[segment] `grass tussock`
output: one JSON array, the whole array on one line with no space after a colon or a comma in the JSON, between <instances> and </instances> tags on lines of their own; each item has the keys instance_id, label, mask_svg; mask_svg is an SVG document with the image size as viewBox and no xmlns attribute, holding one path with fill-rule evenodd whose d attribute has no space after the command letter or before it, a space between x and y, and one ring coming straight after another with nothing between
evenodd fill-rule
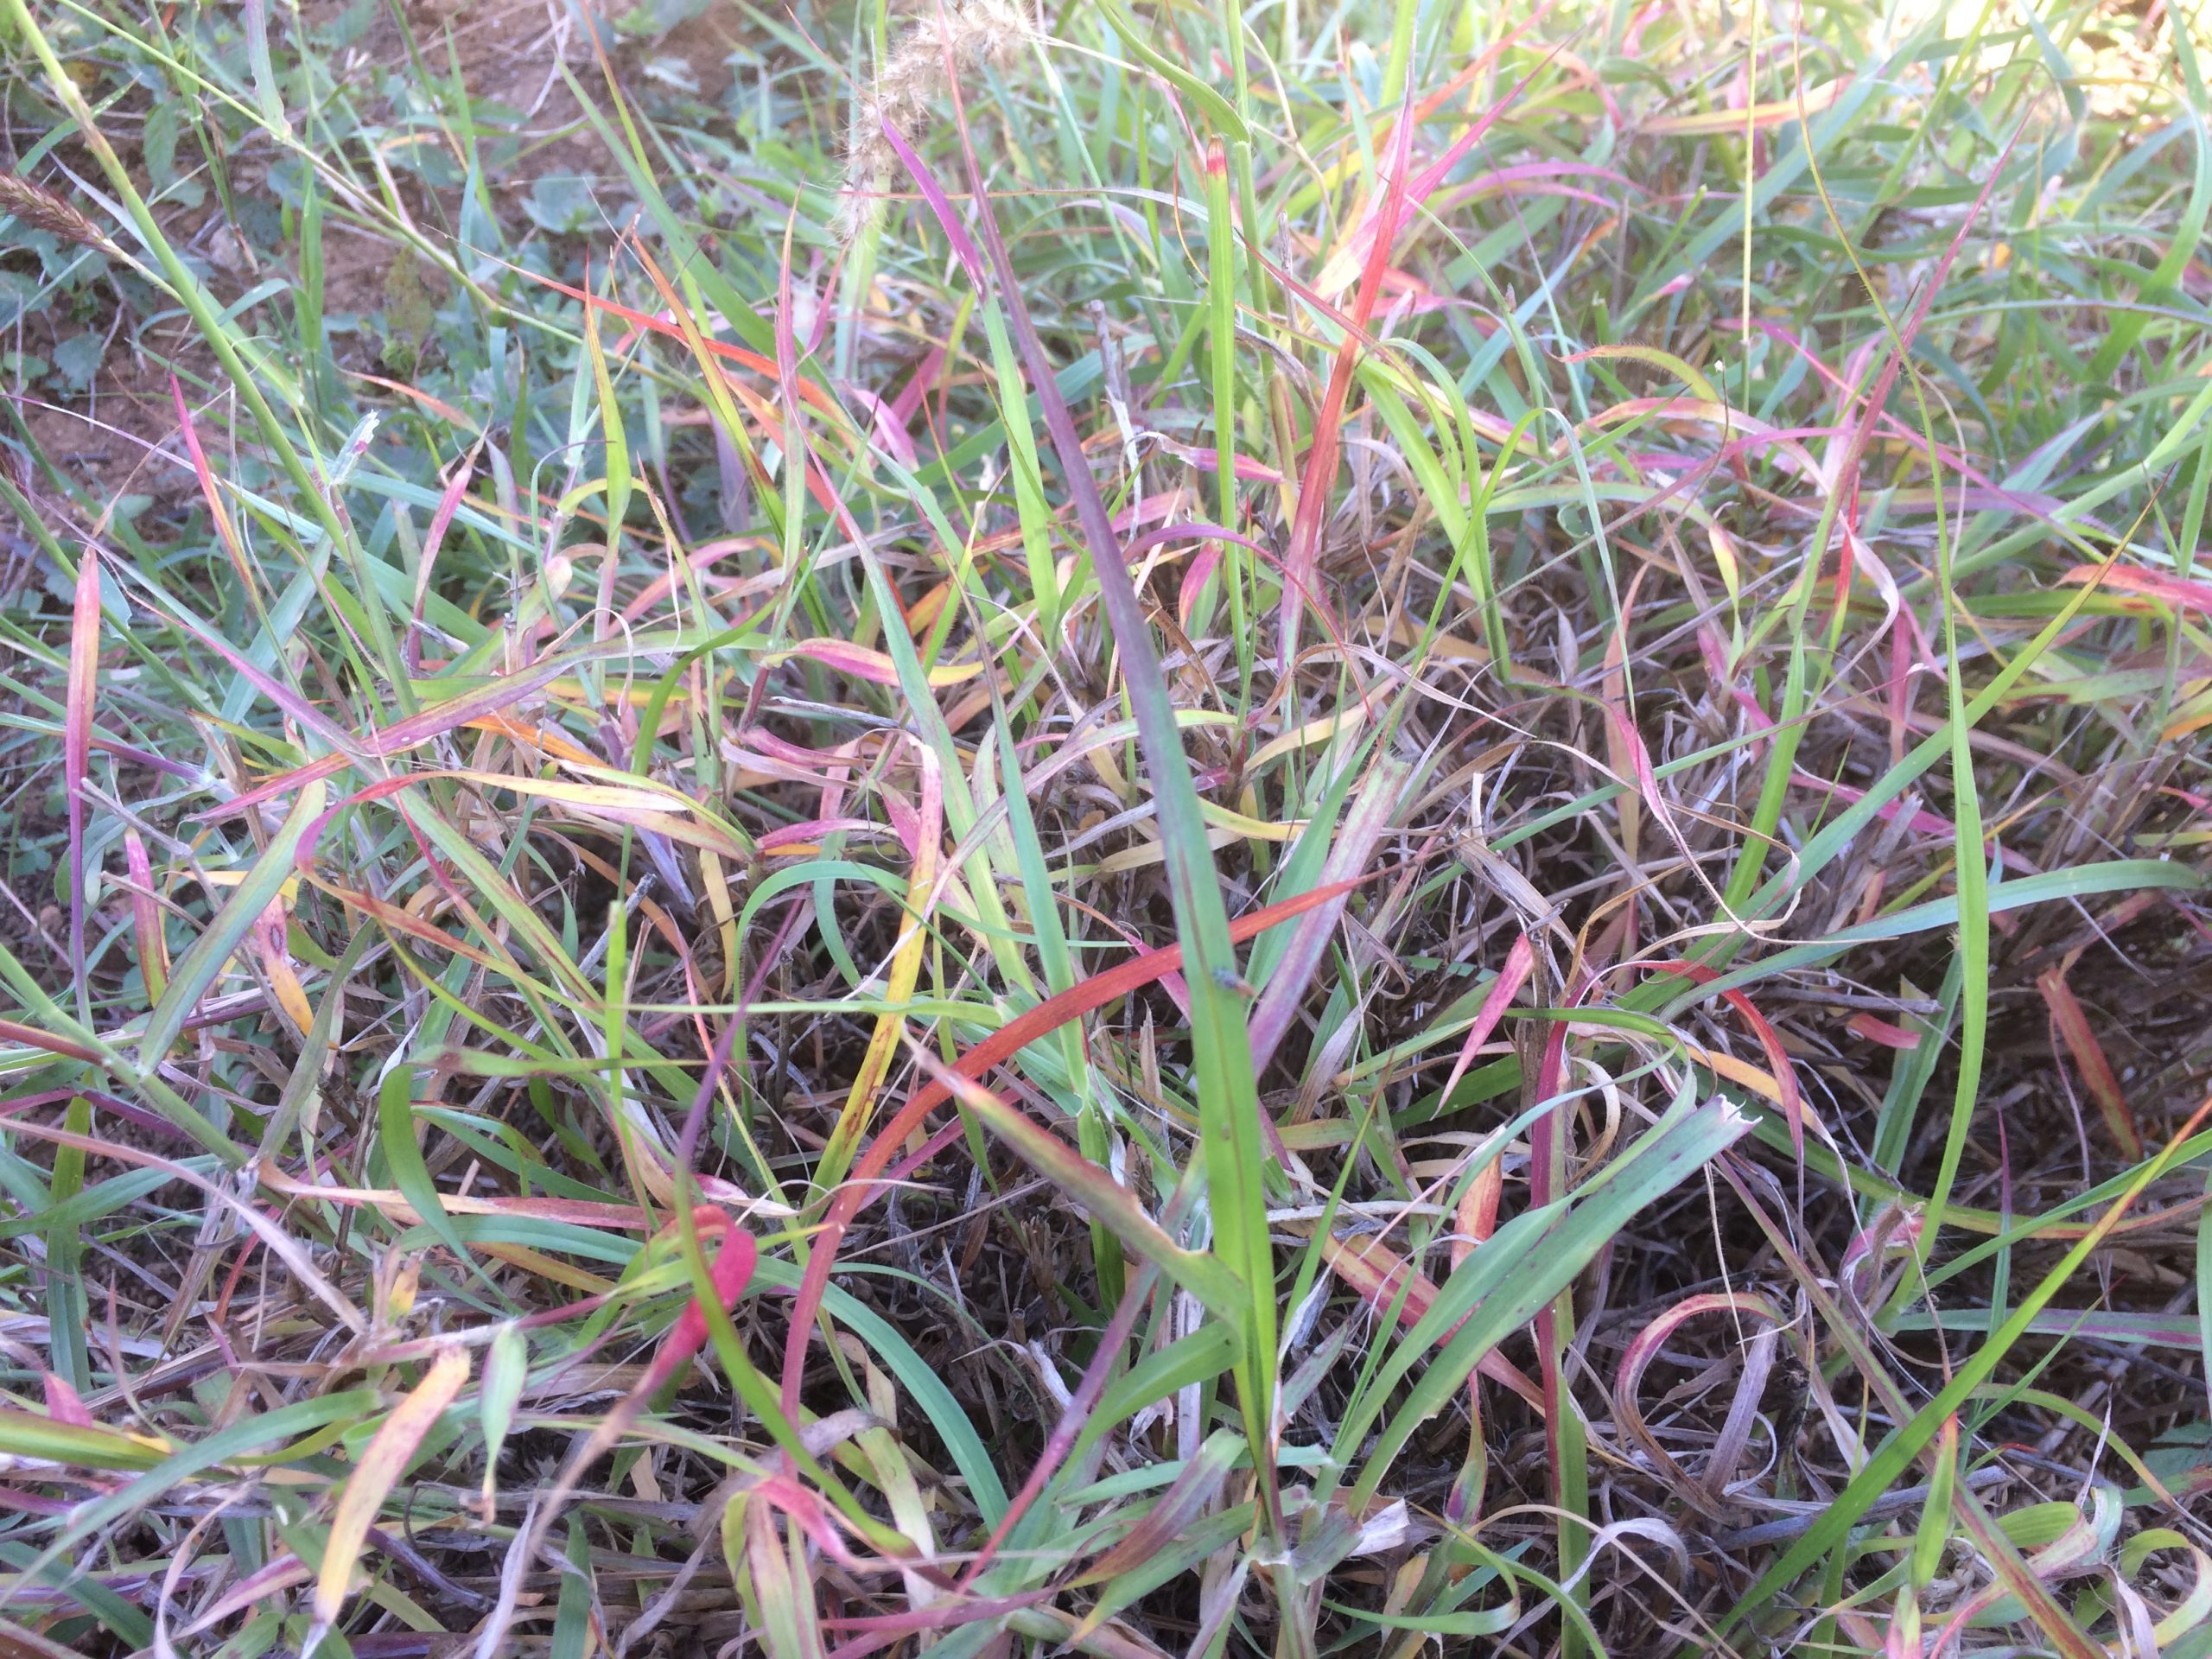
<instances>
[{"instance_id":1,"label":"grass tussock","mask_svg":"<svg viewBox=\"0 0 2212 1659\"><path fill-rule=\"evenodd\" d=\"M2212 1653L2208 778L2212 161L2203 17L2183 8L1279 7L927 5L124 7L0 0L9 158L0 175L0 1651L8 1654L1311 1656Z\"/></svg>"}]
</instances>

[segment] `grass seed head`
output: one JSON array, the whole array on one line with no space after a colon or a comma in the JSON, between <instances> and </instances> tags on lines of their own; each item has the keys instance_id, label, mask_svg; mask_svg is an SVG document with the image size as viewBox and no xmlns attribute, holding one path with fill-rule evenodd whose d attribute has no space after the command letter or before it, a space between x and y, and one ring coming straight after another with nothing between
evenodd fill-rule
<instances>
[{"instance_id":1,"label":"grass seed head","mask_svg":"<svg viewBox=\"0 0 2212 1659\"><path fill-rule=\"evenodd\" d=\"M1005 65L1042 38L1035 20L1017 0L956 0L922 11L879 69L872 92L855 99L838 220L839 234L847 242L855 239L880 214L885 186L897 157L882 130L887 122L906 135L919 131L941 104L955 81L988 62Z\"/></svg>"},{"instance_id":2,"label":"grass seed head","mask_svg":"<svg viewBox=\"0 0 2212 1659\"><path fill-rule=\"evenodd\" d=\"M22 221L25 225L114 257L121 257L121 251L96 223L74 205L48 188L21 175L0 173L0 211Z\"/></svg>"}]
</instances>

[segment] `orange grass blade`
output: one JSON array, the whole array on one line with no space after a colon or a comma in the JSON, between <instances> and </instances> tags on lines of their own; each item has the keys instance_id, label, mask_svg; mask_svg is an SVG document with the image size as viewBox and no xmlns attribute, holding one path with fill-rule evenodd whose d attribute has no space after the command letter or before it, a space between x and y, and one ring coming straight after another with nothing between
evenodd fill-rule
<instances>
[{"instance_id":1,"label":"orange grass blade","mask_svg":"<svg viewBox=\"0 0 2212 1659\"><path fill-rule=\"evenodd\" d=\"M2066 981L2069 963L2063 962L2037 976L2037 985L2049 1009L2053 1028L2064 1043L2120 1153L2132 1161L2142 1159L2145 1147L2125 1094L2082 1005Z\"/></svg>"},{"instance_id":2,"label":"orange grass blade","mask_svg":"<svg viewBox=\"0 0 2212 1659\"><path fill-rule=\"evenodd\" d=\"M451 1346L438 1353L417 1386L395 1408L377 1433L348 1480L334 1514L313 1601L315 1628L307 1645L311 1649L340 1614L348 1586L375 1516L419 1446L467 1380L473 1359L467 1347Z\"/></svg>"}]
</instances>

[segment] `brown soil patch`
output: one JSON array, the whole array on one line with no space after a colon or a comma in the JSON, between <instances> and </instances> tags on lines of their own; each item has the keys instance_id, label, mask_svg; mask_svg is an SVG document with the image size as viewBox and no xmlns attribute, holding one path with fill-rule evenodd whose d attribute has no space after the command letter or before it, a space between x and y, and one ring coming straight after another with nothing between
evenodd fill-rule
<instances>
[{"instance_id":1,"label":"brown soil patch","mask_svg":"<svg viewBox=\"0 0 2212 1659\"><path fill-rule=\"evenodd\" d=\"M329 54L333 73L357 86L383 69L416 81L409 41L434 76L457 67L488 128L505 127L521 143L518 160L492 182L504 219L525 227L524 204L539 180L551 175L610 184L620 175L568 84L571 74L604 105L605 77L590 35L557 0L404 0L405 31L388 8L355 40ZM110 314L107 354L90 389L75 398L47 389L21 400L21 416L35 443L94 505L88 516L40 468L13 475L50 528L72 537L97 532L99 514L129 495L149 496L157 509L182 505L197 491L175 447L176 423L163 357L188 362L198 342L176 331L139 343ZM718 7L657 37L622 33L602 16L605 57L626 97L639 100L676 85L704 102L717 100L731 80L725 60L741 40L728 9ZM326 314L374 317L388 310L395 245L334 219L325 222ZM212 264L218 297L226 302L269 276L285 251L255 247L225 222L213 197L202 207L165 217L168 233ZM35 576L35 542L0 505L0 596ZM301 10L309 35L328 28L346 8L337 0L316 0ZM410 209L426 226L449 221L426 192L403 179ZM376 370L377 340L343 353L347 368ZM256 177L250 146L236 182L249 189ZM26 320L27 334L38 336L53 327L41 313Z\"/></svg>"},{"instance_id":2,"label":"brown soil patch","mask_svg":"<svg viewBox=\"0 0 2212 1659\"><path fill-rule=\"evenodd\" d=\"M25 396L18 404L25 424L47 459L96 503L110 507L129 495L146 496L160 506L197 493L195 483L163 447L175 435L176 421L168 370L118 331L92 384L82 398L66 402L51 394ZM82 514L67 506L49 478L39 474L29 480L25 492L36 503L53 502L60 511L48 524L59 531L67 523L78 533L96 533L98 525L73 524Z\"/></svg>"}]
</instances>

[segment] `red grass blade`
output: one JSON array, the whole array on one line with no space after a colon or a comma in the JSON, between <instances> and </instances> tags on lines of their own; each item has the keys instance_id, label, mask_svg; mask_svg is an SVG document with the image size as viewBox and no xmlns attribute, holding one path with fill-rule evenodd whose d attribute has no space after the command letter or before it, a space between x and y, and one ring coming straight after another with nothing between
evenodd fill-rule
<instances>
[{"instance_id":1,"label":"red grass blade","mask_svg":"<svg viewBox=\"0 0 2212 1659\"><path fill-rule=\"evenodd\" d=\"M2083 565L2074 566L2058 579L2068 585L2100 582L2107 588L2154 599L2178 609L2212 615L2212 583L2187 580L2155 572L2123 568L2118 565Z\"/></svg>"},{"instance_id":2,"label":"red grass blade","mask_svg":"<svg viewBox=\"0 0 2212 1659\"><path fill-rule=\"evenodd\" d=\"M1790 1058L1772 1026L1741 991L1729 990L1721 994L1743 1018L1760 1044L1777 1082L1802 1180L1804 1166L1804 1124L1806 1113ZM1683 976L1702 985L1719 976L1710 966L1689 963L1646 963L1639 964L1650 970Z\"/></svg>"},{"instance_id":3,"label":"red grass blade","mask_svg":"<svg viewBox=\"0 0 2212 1659\"><path fill-rule=\"evenodd\" d=\"M2118 1079L2081 1004L2066 981L2070 959L2048 969L2036 982L2049 1010L2053 1028L2071 1056L2118 1148L2132 1162L2145 1156L2142 1138Z\"/></svg>"},{"instance_id":4,"label":"red grass blade","mask_svg":"<svg viewBox=\"0 0 2212 1659\"><path fill-rule=\"evenodd\" d=\"M1323 1255L1332 1270L1378 1315L1397 1304L1399 1324L1410 1330L1428 1313L1439 1293L1434 1282L1372 1235L1347 1241L1331 1234L1322 1239ZM1484 1353L1475 1367L1479 1374L1503 1384L1541 1412L1544 1402L1536 1384L1504 1355L1494 1348ZM1437 1347L1448 1343L1467 1322L1465 1317L1437 1337Z\"/></svg>"},{"instance_id":5,"label":"red grass blade","mask_svg":"<svg viewBox=\"0 0 2212 1659\"><path fill-rule=\"evenodd\" d=\"M720 1211L710 1211L701 1214L702 1227L709 1216L723 1221L724 1237L709 1271L714 1288L726 1310L732 1306L751 1280L757 1261L757 1246L749 1233L729 1224ZM664 1383L683 1363L701 1350L708 1337L707 1315L696 1294L687 1304L649 1366L639 1390L649 1395Z\"/></svg>"},{"instance_id":6,"label":"red grass blade","mask_svg":"<svg viewBox=\"0 0 2212 1659\"><path fill-rule=\"evenodd\" d=\"M979 292L985 289L988 279L984 261L934 173L911 147L887 118L881 122L883 134L922 192L925 200L946 235L954 253Z\"/></svg>"},{"instance_id":7,"label":"red grass blade","mask_svg":"<svg viewBox=\"0 0 2212 1659\"><path fill-rule=\"evenodd\" d=\"M202 448L179 380L173 373L170 381L173 400L188 454L219 537L245 592L251 596L259 592L244 549L222 499L218 484Z\"/></svg>"},{"instance_id":8,"label":"red grass blade","mask_svg":"<svg viewBox=\"0 0 2212 1659\"><path fill-rule=\"evenodd\" d=\"M76 982L80 1019L90 1024L90 987L86 976L85 920L87 878L84 855L85 791L89 762L99 648L100 567L98 552L87 543L81 555L75 589L64 727L64 771L67 801L71 886L69 945L71 965Z\"/></svg>"},{"instance_id":9,"label":"red grass blade","mask_svg":"<svg viewBox=\"0 0 2212 1659\"><path fill-rule=\"evenodd\" d=\"M9 1020L0 1019L0 1039L82 1061L97 1063L101 1058L97 1050L53 1035L35 1027Z\"/></svg>"},{"instance_id":10,"label":"red grass blade","mask_svg":"<svg viewBox=\"0 0 2212 1659\"><path fill-rule=\"evenodd\" d=\"M1847 1029L1862 1039L1894 1050L1908 1052L1917 1049L1921 1039L1920 1035L1863 1011L1847 1022Z\"/></svg>"},{"instance_id":11,"label":"red grass blade","mask_svg":"<svg viewBox=\"0 0 2212 1659\"><path fill-rule=\"evenodd\" d=\"M410 673L419 674L421 668L423 609L440 547L474 472L477 460L484 446L480 437L454 471L431 518L422 545L420 569L416 581L410 626L402 652Z\"/></svg>"},{"instance_id":12,"label":"red grass blade","mask_svg":"<svg viewBox=\"0 0 2212 1659\"><path fill-rule=\"evenodd\" d=\"M131 887L130 897L136 952L149 1005L158 1002L167 982L168 957L160 906L156 896L149 857L143 837L135 828L125 828L124 837L126 868Z\"/></svg>"},{"instance_id":13,"label":"red grass blade","mask_svg":"<svg viewBox=\"0 0 2212 1659\"><path fill-rule=\"evenodd\" d=\"M781 1388L787 1413L796 1412L808 1340L844 1234L856 1214L873 1197L888 1165L904 1143L924 1125L930 1112L950 1099L950 1090L934 1079L916 1091L905 1106L880 1129L829 1206L815 1243L791 1319L792 1338L785 1355ZM961 1057L950 1069L963 1077L976 1078L1059 1027L1182 968L1184 948L1179 944L1150 951L1089 978L1020 1015ZM1230 921L1231 943L1242 943L1277 924L1322 905L1361 885L1357 880L1331 884Z\"/></svg>"},{"instance_id":14,"label":"red grass blade","mask_svg":"<svg viewBox=\"0 0 2212 1659\"><path fill-rule=\"evenodd\" d=\"M1526 982L1535 966L1534 945L1525 932L1516 939L1476 1016L1446 1083L1440 1098L1448 1101L1452 1092L1466 1072L1479 1049L1497 1026L1516 994Z\"/></svg>"},{"instance_id":15,"label":"red grass blade","mask_svg":"<svg viewBox=\"0 0 2212 1659\"><path fill-rule=\"evenodd\" d=\"M677 324L515 265L502 263L502 268L521 278L551 289L592 309L609 314L637 327L687 344L684 333ZM700 342L709 354L771 376L778 372L774 360L760 353L703 335ZM798 394L820 412L841 421L844 412L835 398L814 381L800 378ZM676 303L674 294L653 266L647 270L663 289L664 297ZM643 252L632 243L633 251Z\"/></svg>"},{"instance_id":16,"label":"red grass blade","mask_svg":"<svg viewBox=\"0 0 2212 1659\"><path fill-rule=\"evenodd\" d=\"M1771 1328L1786 1328L1789 1318L1766 1297L1753 1293L1732 1292L1694 1294L1675 1304L1637 1330L1622 1353L1612 1395L1614 1415L1623 1432L1637 1443L1675 1489L1699 1508L1716 1516L1726 1511L1721 1494L1684 1471L1645 1421L1640 1404L1641 1386L1646 1370L1683 1325L1694 1318L1721 1313L1732 1314L1739 1326L1745 1318L1760 1320Z\"/></svg>"},{"instance_id":17,"label":"red grass blade","mask_svg":"<svg viewBox=\"0 0 2212 1659\"><path fill-rule=\"evenodd\" d=\"M1351 324L1338 351L1316 420L1285 559L1284 583L1279 604L1279 659L1286 674L1295 658L1306 596L1318 556L1322 517L1338 465L1341 423L1361 342L1380 294L1407 192L1412 125L1412 97L1408 86L1402 111L1394 128L1389 181L1376 216L1376 232L1351 314Z\"/></svg>"}]
</instances>

